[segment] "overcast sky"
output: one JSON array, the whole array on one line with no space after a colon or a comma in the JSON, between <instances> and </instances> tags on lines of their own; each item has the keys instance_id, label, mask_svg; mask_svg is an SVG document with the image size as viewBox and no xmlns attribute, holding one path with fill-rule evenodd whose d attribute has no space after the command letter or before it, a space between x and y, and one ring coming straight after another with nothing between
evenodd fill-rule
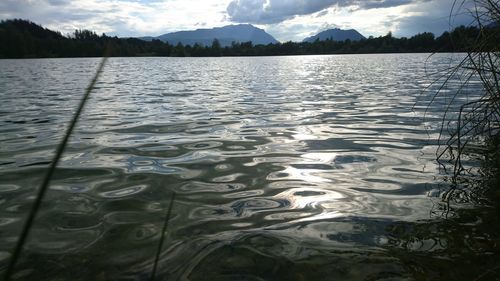
<instances>
[{"instance_id":1,"label":"overcast sky","mask_svg":"<svg viewBox=\"0 0 500 281\"><path fill-rule=\"evenodd\" d=\"M28 19L51 29L61 31L64 35L78 29L89 29L97 32L124 37L150 35L155 36L174 31L207 28L239 23L250 23L264 29L280 41L297 41L326 29L334 27L355 29L367 37L383 35L390 31L396 36L410 36L420 32L429 31L439 35L444 31L450 29L450 16L453 0L0 0L0 19L20 18ZM470 20L463 15L451 19L451 25L468 24Z\"/></svg>"}]
</instances>

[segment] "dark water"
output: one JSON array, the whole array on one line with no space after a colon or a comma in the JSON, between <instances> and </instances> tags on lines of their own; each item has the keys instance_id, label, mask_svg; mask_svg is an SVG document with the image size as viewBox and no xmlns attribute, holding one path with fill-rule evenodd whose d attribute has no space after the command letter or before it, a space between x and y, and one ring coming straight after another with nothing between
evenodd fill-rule
<instances>
[{"instance_id":1,"label":"dark water","mask_svg":"<svg viewBox=\"0 0 500 281\"><path fill-rule=\"evenodd\" d=\"M114 58L109 61L57 171L17 268L15 280L148 280L172 191L177 193L161 257L158 280L476 280L497 280L500 252L497 212L494 208L466 204L458 206L445 217L439 196L444 187L435 160L436 142L445 98L426 108L432 92L420 92L439 75L436 71L450 66L458 57L450 55L436 55L426 62L428 55L377 55L235 58ZM98 63L98 59L0 60L0 266L5 267L37 188L66 126Z\"/></svg>"}]
</instances>

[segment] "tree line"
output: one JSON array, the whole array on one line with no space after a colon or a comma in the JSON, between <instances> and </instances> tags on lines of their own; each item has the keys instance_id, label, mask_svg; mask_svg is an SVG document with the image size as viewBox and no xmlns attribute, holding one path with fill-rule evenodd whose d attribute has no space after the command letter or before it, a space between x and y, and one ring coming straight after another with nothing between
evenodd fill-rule
<instances>
[{"instance_id":1,"label":"tree line","mask_svg":"<svg viewBox=\"0 0 500 281\"><path fill-rule=\"evenodd\" d=\"M370 38L358 41L347 40L343 41L328 40L311 42L289 42L265 45L254 45L250 42L234 42L229 46L223 47L216 38L210 47L198 44L190 45L178 44L174 45L155 39L151 41L146 41L136 38L125 38L111 37L104 34L100 35L88 30L76 30L73 34L65 36L58 32L52 31L29 21L19 19L0 21L0 58L86 57L101 57L109 45L111 50L110 56L130 57L135 56L169 56L180 57L189 56L198 57L231 56L270 56L293 55L334 54L390 53L429 52L467 52L479 36L493 36L498 37L499 29L495 28L488 29L471 26L467 27L461 26L450 32L445 32L437 38L433 33L426 32L418 34L409 38L394 38L390 32L384 36ZM491 49L497 48L492 44Z\"/></svg>"}]
</instances>

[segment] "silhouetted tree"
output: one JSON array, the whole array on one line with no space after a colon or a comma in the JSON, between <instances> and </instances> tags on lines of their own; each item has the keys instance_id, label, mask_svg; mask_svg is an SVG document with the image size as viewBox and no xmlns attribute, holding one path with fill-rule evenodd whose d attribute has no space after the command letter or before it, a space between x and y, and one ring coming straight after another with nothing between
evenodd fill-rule
<instances>
[{"instance_id":1,"label":"silhouetted tree","mask_svg":"<svg viewBox=\"0 0 500 281\"><path fill-rule=\"evenodd\" d=\"M263 45L255 45L251 42L233 42L230 46L222 47L219 39L214 39L211 46L204 46L200 44L188 45L178 44L174 46L156 39L150 41L146 41L135 38L124 38L110 37L104 34L99 36L95 32L87 30L77 30L72 34L66 37L57 32L46 29L29 21L16 19L0 21L0 58L55 57L77 57L102 56L108 45L112 45L112 56L249 56L282 55L335 54L358 53L418 52L435 52L468 51L480 33L486 36L498 32L498 28L480 29L474 26L467 27L461 26L450 32L445 32L437 38L431 33L421 33L409 38L396 38L389 32L386 36L376 37L370 37L364 40L352 41L317 40L311 43L303 42L291 42ZM493 42L484 48L492 50L496 47Z\"/></svg>"},{"instance_id":2,"label":"silhouetted tree","mask_svg":"<svg viewBox=\"0 0 500 281\"><path fill-rule=\"evenodd\" d=\"M212 43L211 50L212 57L213 56L221 56L222 54L221 49L221 45L218 39L214 39Z\"/></svg>"}]
</instances>

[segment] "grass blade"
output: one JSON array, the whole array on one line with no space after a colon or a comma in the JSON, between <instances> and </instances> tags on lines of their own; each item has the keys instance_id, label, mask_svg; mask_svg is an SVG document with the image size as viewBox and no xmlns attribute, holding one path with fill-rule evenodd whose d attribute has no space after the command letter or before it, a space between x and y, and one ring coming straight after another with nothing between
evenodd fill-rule
<instances>
[{"instance_id":1,"label":"grass blade","mask_svg":"<svg viewBox=\"0 0 500 281\"><path fill-rule=\"evenodd\" d=\"M70 137L83 110L86 103L97 81L103 70L104 66L108 58L106 55L101 61L95 74L89 85L86 89L85 93L81 100L75 113L65 133L64 137L57 147L56 152L47 172L37 193L35 200L24 224L22 230L12 254L3 279L6 281L10 280L25 243L29 235L33 223L37 213L40 208L41 204L50 184L51 179L54 173L66 147Z\"/></svg>"},{"instance_id":2,"label":"grass blade","mask_svg":"<svg viewBox=\"0 0 500 281\"><path fill-rule=\"evenodd\" d=\"M173 192L171 198L169 205L168 211L167 211L162 229L161 237L158 246L156 253L155 259L151 276L150 281L154 281L156 277L157 268L161 252L165 238L165 234L168 228L168 225L171 215L173 204L175 200L176 194L177 193Z\"/></svg>"}]
</instances>

